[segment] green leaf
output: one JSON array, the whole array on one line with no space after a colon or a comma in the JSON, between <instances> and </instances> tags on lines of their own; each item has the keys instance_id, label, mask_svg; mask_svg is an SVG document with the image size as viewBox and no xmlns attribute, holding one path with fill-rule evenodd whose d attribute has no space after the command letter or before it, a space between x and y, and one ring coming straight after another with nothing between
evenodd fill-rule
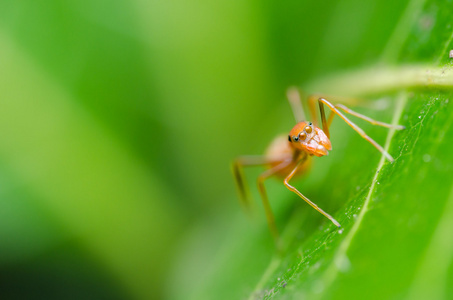
<instances>
[{"instance_id":1,"label":"green leaf","mask_svg":"<svg viewBox=\"0 0 453 300\"><path fill-rule=\"evenodd\" d=\"M262 217L255 227L240 216L230 216L216 222L210 221L200 225L189 237L173 281L180 289L170 291L174 299L365 299L445 299L453 293L453 244L451 236L453 209L453 157L450 152L453 146L452 71L448 51L453 48L452 5L438 1L410 1L402 13L379 58L376 63L318 78L303 85L307 92L321 92L340 96L379 99L390 106L377 112L364 108L359 111L379 120L405 125L406 130L395 132L358 122L366 132L384 146L395 159L395 163L388 163L375 149L339 120L334 121L331 131L334 150L328 157L316 158L312 174L295 184L303 193L338 220L344 226L339 230L307 205L276 183L266 183L279 228L283 229L283 253L276 253ZM381 11L381 19L385 20L385 11Z\"/></svg>"},{"instance_id":2,"label":"green leaf","mask_svg":"<svg viewBox=\"0 0 453 300\"><path fill-rule=\"evenodd\" d=\"M321 298L445 298L452 293L452 245L449 235L452 211L451 112L452 70L448 51L453 48L452 1L343 0L307 1L292 0L280 1L207 0L191 1L96 0L88 1L0 1L0 230L1 298L86 299L149 299L169 297L174 299ZM288 86L298 84L308 93L322 93L351 100L364 100L356 110L381 121L405 124L407 130L395 132L359 121L359 125L397 159L393 165L382 159L380 153L339 119L335 119L331 129L334 151L327 157L313 159L313 169L293 184L343 224L342 232L283 186L281 180L265 182L282 238L282 251L278 254L269 232L254 183L261 168L246 170L256 208L255 219L251 221L241 212L228 165L237 154L261 154L273 137L293 127L292 115L283 95Z\"/></svg>"}]
</instances>

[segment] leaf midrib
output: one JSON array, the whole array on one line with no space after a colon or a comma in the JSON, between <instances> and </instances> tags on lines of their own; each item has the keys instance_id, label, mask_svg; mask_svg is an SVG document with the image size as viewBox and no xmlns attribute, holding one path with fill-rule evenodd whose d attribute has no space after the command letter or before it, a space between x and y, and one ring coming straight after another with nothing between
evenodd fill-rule
<instances>
[{"instance_id":1,"label":"leaf midrib","mask_svg":"<svg viewBox=\"0 0 453 300\"><path fill-rule=\"evenodd\" d=\"M337 276L340 270L338 266L344 265L344 260L349 261L346 254L354 237L359 229L365 215L368 211L372 196L375 190L381 171L385 164L386 160L385 156L382 155L378 165L377 170L374 176L368 193L366 197L361 210L357 217L356 221L353 225L351 229L341 243L330 265L324 274L324 284L327 289ZM398 125L398 122L401 118L405 104L407 103L407 92L401 92L397 99L396 108L392 118L392 125ZM388 152L394 135L396 131L395 129L390 129L387 135L384 149ZM395 159L395 163L398 158L397 156Z\"/></svg>"}]
</instances>

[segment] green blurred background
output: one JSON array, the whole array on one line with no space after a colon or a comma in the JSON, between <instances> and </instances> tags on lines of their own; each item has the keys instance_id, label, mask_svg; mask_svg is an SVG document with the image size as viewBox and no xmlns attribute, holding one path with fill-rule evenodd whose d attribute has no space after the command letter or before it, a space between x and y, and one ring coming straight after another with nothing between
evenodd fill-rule
<instances>
[{"instance_id":1,"label":"green blurred background","mask_svg":"<svg viewBox=\"0 0 453 300\"><path fill-rule=\"evenodd\" d=\"M186 243L194 227L207 226L217 218L226 220L239 211L229 165L238 154L260 154L273 136L292 127L293 117L285 99L285 89L291 85L303 85L307 80L336 72L376 64L406 6L407 1L236 1L120 1L95 0L91 1L18 1L2 0L0 6L0 295L4 299L157 299L167 298L168 290L181 288L172 285L171 278L180 271L178 264L182 244Z\"/></svg>"}]
</instances>

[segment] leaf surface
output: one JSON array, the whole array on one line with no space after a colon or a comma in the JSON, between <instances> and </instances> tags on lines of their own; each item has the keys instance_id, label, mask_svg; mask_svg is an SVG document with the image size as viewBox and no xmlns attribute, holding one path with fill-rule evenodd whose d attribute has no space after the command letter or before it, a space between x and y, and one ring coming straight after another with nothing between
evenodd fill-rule
<instances>
[{"instance_id":1,"label":"leaf surface","mask_svg":"<svg viewBox=\"0 0 453 300\"><path fill-rule=\"evenodd\" d=\"M385 99L391 106L379 111L359 110L376 119L406 126L405 130L396 132L357 122L395 157L395 163L389 163L372 147L339 120L335 120L331 131L334 150L327 158L318 159L310 176L296 183L296 187L326 211L330 212L344 226L339 230L307 205L275 183L268 183L268 192L271 196L271 204L276 211L278 226L283 229L284 252L279 254L272 250L272 244L266 237L265 223L262 219L258 226L252 228L240 218L219 222L218 231L229 228L223 243L211 246L207 253L189 255L192 263L182 262L187 271L204 270L201 257L209 252L208 271L199 273L188 290L193 299L241 299L381 299L398 298L423 299L430 298L441 299L452 293L453 274L453 244L450 237L453 200L453 157L450 152L453 145L451 65L448 53L453 46L452 6L440 1L410 1L397 22L376 64L360 67L351 72L339 72L334 76L322 76L304 85L307 92L324 92L334 95L364 97L371 99ZM208 236L207 229L198 229L189 240L187 249L200 249L195 245ZM180 294L174 292L174 297L183 299L188 294L186 289ZM442 84L432 84L434 72Z\"/></svg>"}]
</instances>

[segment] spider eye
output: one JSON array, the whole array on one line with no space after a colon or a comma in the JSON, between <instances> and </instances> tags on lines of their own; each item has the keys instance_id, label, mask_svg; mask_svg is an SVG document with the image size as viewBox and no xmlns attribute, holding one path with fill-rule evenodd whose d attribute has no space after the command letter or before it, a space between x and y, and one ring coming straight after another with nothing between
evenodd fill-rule
<instances>
[{"instance_id":1,"label":"spider eye","mask_svg":"<svg viewBox=\"0 0 453 300\"><path fill-rule=\"evenodd\" d=\"M312 127L308 126L307 125L304 129L306 133L311 133L312 131Z\"/></svg>"},{"instance_id":2,"label":"spider eye","mask_svg":"<svg viewBox=\"0 0 453 300\"><path fill-rule=\"evenodd\" d=\"M307 135L305 132L301 132L299 135L299 137L302 141L306 139Z\"/></svg>"},{"instance_id":3,"label":"spider eye","mask_svg":"<svg viewBox=\"0 0 453 300\"><path fill-rule=\"evenodd\" d=\"M291 142L292 142L290 135L288 135L288 141Z\"/></svg>"},{"instance_id":4,"label":"spider eye","mask_svg":"<svg viewBox=\"0 0 453 300\"><path fill-rule=\"evenodd\" d=\"M299 137L298 136L295 136L294 135L293 140L297 142L299 139Z\"/></svg>"}]
</instances>

